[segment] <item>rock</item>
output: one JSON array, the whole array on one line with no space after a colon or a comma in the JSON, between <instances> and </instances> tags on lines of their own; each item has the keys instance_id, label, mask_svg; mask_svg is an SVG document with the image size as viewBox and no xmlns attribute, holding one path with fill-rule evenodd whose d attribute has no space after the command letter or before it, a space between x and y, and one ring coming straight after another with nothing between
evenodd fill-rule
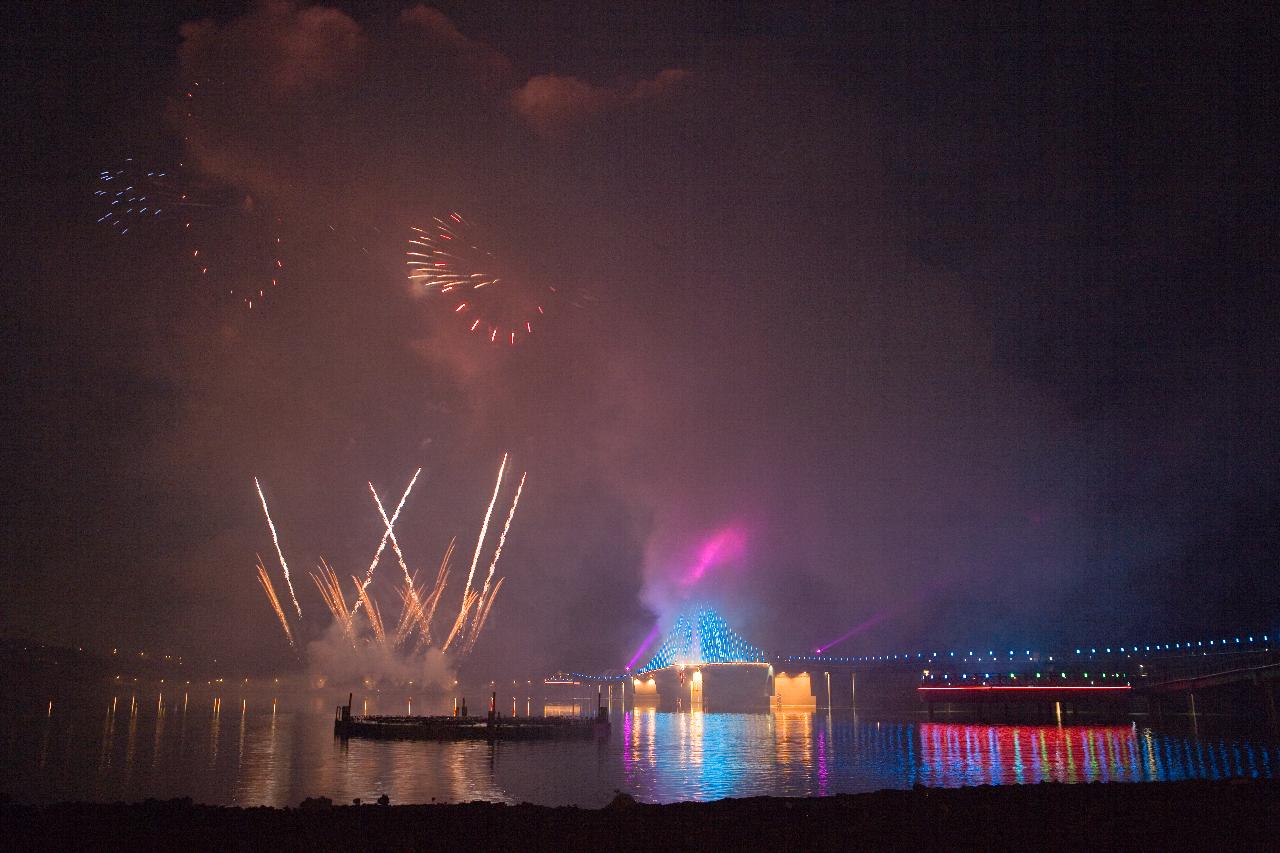
<instances>
[{"instance_id":1,"label":"rock","mask_svg":"<svg viewBox=\"0 0 1280 853\"><path fill-rule=\"evenodd\" d=\"M609 810L621 810L634 808L638 802L630 795L619 790L615 790L615 797L604 807Z\"/></svg>"}]
</instances>

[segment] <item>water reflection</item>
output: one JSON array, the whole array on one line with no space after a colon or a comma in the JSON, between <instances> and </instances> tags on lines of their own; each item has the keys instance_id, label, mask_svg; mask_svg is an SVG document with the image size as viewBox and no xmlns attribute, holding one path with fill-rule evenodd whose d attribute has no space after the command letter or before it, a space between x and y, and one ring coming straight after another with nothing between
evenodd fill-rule
<instances>
[{"instance_id":1,"label":"water reflection","mask_svg":"<svg viewBox=\"0 0 1280 853\"><path fill-rule=\"evenodd\" d=\"M136 695L130 700L130 713L128 725L126 751L124 764L127 774L131 775L133 767L133 760L136 748L138 720L138 705Z\"/></svg>"},{"instance_id":2,"label":"water reflection","mask_svg":"<svg viewBox=\"0 0 1280 853\"><path fill-rule=\"evenodd\" d=\"M162 752L162 747L165 724L165 710L163 694L160 694L157 699L157 707L154 736L152 750L152 766L155 767L159 765Z\"/></svg>"},{"instance_id":3,"label":"water reflection","mask_svg":"<svg viewBox=\"0 0 1280 853\"><path fill-rule=\"evenodd\" d=\"M237 774L234 796L234 802L246 804L283 802L290 800L287 785L288 775L282 765L282 753L287 754L291 742L293 714L280 715L273 700L269 721L265 727L249 727L246 721L242 728L244 745L242 749L241 772Z\"/></svg>"},{"instance_id":4,"label":"water reflection","mask_svg":"<svg viewBox=\"0 0 1280 853\"><path fill-rule=\"evenodd\" d=\"M454 743L334 741L331 696L212 695L202 692L193 695L123 694L50 704L43 698L1 715L7 730L0 744L0 791L20 800L107 800L186 796L209 803L295 805L306 796L372 800L385 791L396 802L485 800L599 806L620 789L646 802L765 795L820 795L925 785L940 786L1280 776L1275 744L1265 739L1178 734L1135 725L975 725L865 719L851 714L789 710L766 714L668 713L649 707L615 712L608 740L543 743ZM405 711L408 698L369 696L369 710ZM414 696L414 710L448 714L450 701Z\"/></svg>"},{"instance_id":5,"label":"water reflection","mask_svg":"<svg viewBox=\"0 0 1280 853\"><path fill-rule=\"evenodd\" d=\"M216 768L219 745L219 740L221 728L221 697L215 697L212 703L212 717L209 729L210 729L208 757L208 765L211 770Z\"/></svg>"},{"instance_id":6,"label":"water reflection","mask_svg":"<svg viewBox=\"0 0 1280 853\"><path fill-rule=\"evenodd\" d=\"M105 770L110 764L114 735L115 714L117 703L117 697L112 697L107 709L106 717L103 725L99 763L99 772Z\"/></svg>"}]
</instances>

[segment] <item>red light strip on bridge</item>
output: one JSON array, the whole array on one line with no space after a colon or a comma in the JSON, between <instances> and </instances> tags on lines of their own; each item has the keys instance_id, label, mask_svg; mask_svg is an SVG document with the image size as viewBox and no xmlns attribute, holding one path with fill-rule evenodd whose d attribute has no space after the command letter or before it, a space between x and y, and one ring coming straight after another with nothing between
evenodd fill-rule
<instances>
[{"instance_id":1,"label":"red light strip on bridge","mask_svg":"<svg viewBox=\"0 0 1280 853\"><path fill-rule=\"evenodd\" d=\"M997 686L975 685L969 686L941 687L927 686L918 687L917 691L1014 691L1018 692L1039 690L1046 691L1062 691L1066 690L1089 691L1123 691L1132 689L1130 685L1118 686L1073 686L1069 685L1057 686L1039 686L1035 685L1023 686Z\"/></svg>"}]
</instances>

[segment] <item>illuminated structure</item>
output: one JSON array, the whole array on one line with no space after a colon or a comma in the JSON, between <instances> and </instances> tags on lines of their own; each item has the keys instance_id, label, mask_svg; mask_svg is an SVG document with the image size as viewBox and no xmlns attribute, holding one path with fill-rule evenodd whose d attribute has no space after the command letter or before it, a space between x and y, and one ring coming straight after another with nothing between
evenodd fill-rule
<instances>
[{"instance_id":1,"label":"illuminated structure","mask_svg":"<svg viewBox=\"0 0 1280 853\"><path fill-rule=\"evenodd\" d=\"M739 710L766 701L771 708L873 708L896 712L916 711L922 702L944 708L966 704L1022 706L1061 707L1064 716L1086 703L1111 712L1126 707L1157 714L1165 707L1191 709L1204 691L1254 686L1267 721L1280 721L1280 642L1275 629L1166 643L1083 644L1049 652L1029 647L921 651L870 655L767 655L744 641L713 611L704 607L679 617L647 664L595 675L573 674L576 679L604 684L623 682L625 699L672 709ZM647 646L657 635L656 628L641 646Z\"/></svg>"},{"instance_id":2,"label":"illuminated structure","mask_svg":"<svg viewBox=\"0 0 1280 853\"><path fill-rule=\"evenodd\" d=\"M766 705L771 692L773 671L765 653L739 636L716 611L709 607L702 607L679 616L650 661L632 674L630 688L636 701L678 708L704 708L707 701L719 709L749 710Z\"/></svg>"},{"instance_id":3,"label":"illuminated structure","mask_svg":"<svg viewBox=\"0 0 1280 853\"><path fill-rule=\"evenodd\" d=\"M673 666L711 664L766 663L766 655L739 636L717 612L707 606L696 610L691 619L683 615L679 616L652 659L636 673L641 674Z\"/></svg>"}]
</instances>

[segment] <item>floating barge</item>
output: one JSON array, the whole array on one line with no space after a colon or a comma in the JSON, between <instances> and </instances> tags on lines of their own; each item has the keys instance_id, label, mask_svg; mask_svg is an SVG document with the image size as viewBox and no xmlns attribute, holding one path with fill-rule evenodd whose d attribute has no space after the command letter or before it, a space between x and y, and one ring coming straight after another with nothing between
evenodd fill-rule
<instances>
[{"instance_id":1,"label":"floating barge","mask_svg":"<svg viewBox=\"0 0 1280 853\"><path fill-rule=\"evenodd\" d=\"M546 717L503 717L492 711L486 717L470 716L353 716L350 704L337 707L334 724L335 736L341 738L399 739L448 741L471 740L533 740L588 739L608 736L610 729L606 708L599 709L596 718Z\"/></svg>"}]
</instances>

